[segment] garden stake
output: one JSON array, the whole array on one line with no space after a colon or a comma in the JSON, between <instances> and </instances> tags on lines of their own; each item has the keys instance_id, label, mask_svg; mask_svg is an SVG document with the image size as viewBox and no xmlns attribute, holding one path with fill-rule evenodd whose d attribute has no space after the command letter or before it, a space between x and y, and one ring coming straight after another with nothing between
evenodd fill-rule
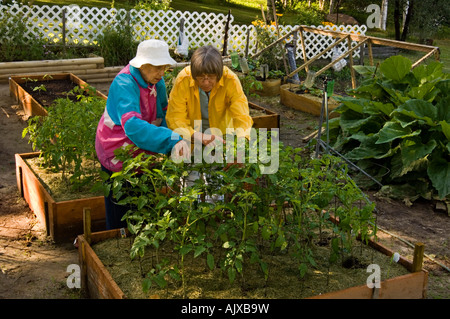
<instances>
[{"instance_id":1,"label":"garden stake","mask_svg":"<svg viewBox=\"0 0 450 319\"><path fill-rule=\"evenodd\" d=\"M322 129L324 113L325 111L326 121L326 128L327 140L325 149L327 154L329 153L328 146L329 142L328 115L328 111L327 90L327 82L328 80L326 76L325 77L323 83L324 83L323 92L323 96L321 112L319 120L319 127L317 137L316 152L315 157L318 158L320 146L320 144ZM308 74L309 76L309 71Z\"/></svg>"}]
</instances>

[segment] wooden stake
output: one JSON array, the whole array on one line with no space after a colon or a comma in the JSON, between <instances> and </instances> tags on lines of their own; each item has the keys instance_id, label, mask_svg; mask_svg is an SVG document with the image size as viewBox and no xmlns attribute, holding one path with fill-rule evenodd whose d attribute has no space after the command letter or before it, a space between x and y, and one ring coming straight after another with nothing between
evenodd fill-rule
<instances>
[{"instance_id":1,"label":"wooden stake","mask_svg":"<svg viewBox=\"0 0 450 319\"><path fill-rule=\"evenodd\" d=\"M288 74L289 72L288 66L287 65L285 49L282 43L280 41L280 46L282 53L283 62L285 70L285 73ZM280 37L279 27L278 25L275 5L275 1L273 0L271 0L272 2L273 13L277 31L277 39L281 38Z\"/></svg>"},{"instance_id":2,"label":"wooden stake","mask_svg":"<svg viewBox=\"0 0 450 319\"><path fill-rule=\"evenodd\" d=\"M83 208L83 222L84 236L86 241L90 244L91 242L91 212L89 207L85 207L87 208Z\"/></svg>"},{"instance_id":3,"label":"wooden stake","mask_svg":"<svg viewBox=\"0 0 450 319\"><path fill-rule=\"evenodd\" d=\"M424 244L422 243L416 243L414 248L413 263L411 272L417 272L421 271L423 266L424 248Z\"/></svg>"},{"instance_id":4,"label":"wooden stake","mask_svg":"<svg viewBox=\"0 0 450 319\"><path fill-rule=\"evenodd\" d=\"M229 25L231 14L231 10L229 10L228 13L227 19L225 27L224 36L224 41L222 53L222 56L226 56L227 54L227 49L228 35Z\"/></svg>"}]
</instances>

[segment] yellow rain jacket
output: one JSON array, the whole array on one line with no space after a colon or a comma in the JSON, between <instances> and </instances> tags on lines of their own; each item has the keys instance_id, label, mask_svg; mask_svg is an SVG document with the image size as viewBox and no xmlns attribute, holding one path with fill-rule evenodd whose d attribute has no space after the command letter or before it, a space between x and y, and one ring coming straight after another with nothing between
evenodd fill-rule
<instances>
[{"instance_id":1,"label":"yellow rain jacket","mask_svg":"<svg viewBox=\"0 0 450 319\"><path fill-rule=\"evenodd\" d=\"M228 67L223 66L223 75L213 88L210 94L208 108L209 122L211 130L211 134L222 136L227 133L226 128L234 128L237 136L242 136L249 137L253 121L249 114L248 100L244 93L238 77ZM199 91L199 87L191 76L191 70L189 65L180 72L175 80L173 88L170 94L166 118L168 128L174 130L186 139L190 139L192 135L195 131L201 131L201 126L193 124L195 120L201 120L201 113Z\"/></svg>"}]
</instances>

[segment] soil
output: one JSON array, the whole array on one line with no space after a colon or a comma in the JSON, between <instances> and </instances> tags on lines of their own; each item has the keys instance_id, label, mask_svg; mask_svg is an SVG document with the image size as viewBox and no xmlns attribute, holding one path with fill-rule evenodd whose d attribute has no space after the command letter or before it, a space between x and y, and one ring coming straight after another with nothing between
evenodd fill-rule
<instances>
[{"instance_id":1,"label":"soil","mask_svg":"<svg viewBox=\"0 0 450 319\"><path fill-rule=\"evenodd\" d=\"M31 80L24 83L20 84L24 90L28 92L39 104L45 108L49 106L53 103L55 99L62 98L68 98L72 100L76 101L77 98L75 94L70 93L77 85L69 79L64 79L60 80L48 79L50 80L36 81Z\"/></svg>"},{"instance_id":2,"label":"soil","mask_svg":"<svg viewBox=\"0 0 450 319\"><path fill-rule=\"evenodd\" d=\"M330 265L328 261L330 252L328 239L326 245L314 245L314 254L317 267L307 273L303 278L299 280L298 260L293 259L291 254L271 249L268 245L259 248L263 259L268 265L269 275L266 282L258 263L252 263L246 260L242 275L237 275L234 282L230 283L226 272L221 271L218 260L213 271L208 267L203 256L195 259L191 253L185 258L186 288L183 289L181 281L169 279L167 287L160 289L157 284L152 284L148 292L144 293L142 289L143 276L155 266L156 260L168 260L168 265L179 265L178 252L166 243L160 246L158 252L151 248L147 249L143 257L130 260L131 238L114 238L92 245L93 249L115 281L128 299L138 299L156 297L167 299L181 299L185 293L187 299L230 299L239 298L262 299L291 299L306 298L330 292L366 284L367 276L366 268L371 264L377 264L382 269L390 269L383 275L382 280L408 274L407 270L399 264L391 263L389 257L367 246L355 241L354 246L354 257L349 256ZM214 247L211 252L215 256L224 256L227 252L219 247Z\"/></svg>"},{"instance_id":3,"label":"soil","mask_svg":"<svg viewBox=\"0 0 450 319\"><path fill-rule=\"evenodd\" d=\"M0 84L0 134L2 138L0 144L0 299L34 298L61 299L85 298L81 290L68 287L67 281L72 272L67 270L71 264L78 264L78 252L73 243L55 244L47 237L44 227L37 221L18 191L15 173L14 154L33 151L27 140L20 137L26 124L26 118L14 99L10 97L8 84ZM382 229L378 233L381 243L398 252L406 258L412 260L413 248L409 246L421 241L425 246L424 268L429 272L427 298L432 298L450 299L450 271L449 246L450 218L447 211L437 209L434 202L418 201L409 206L401 201L379 197L372 193L368 193L369 198L377 203L377 224ZM251 99L253 102L278 113L281 117L280 139L286 146L303 147L307 142L307 137L317 129L318 117L280 105L279 97ZM110 83L91 83L95 87L107 95Z\"/></svg>"}]
</instances>

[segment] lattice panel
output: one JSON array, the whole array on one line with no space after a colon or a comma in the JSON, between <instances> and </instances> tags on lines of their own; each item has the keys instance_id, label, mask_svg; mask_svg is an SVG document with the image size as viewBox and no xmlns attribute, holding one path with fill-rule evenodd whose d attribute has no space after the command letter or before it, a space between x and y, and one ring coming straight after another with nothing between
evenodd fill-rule
<instances>
[{"instance_id":1,"label":"lattice panel","mask_svg":"<svg viewBox=\"0 0 450 319\"><path fill-rule=\"evenodd\" d=\"M166 41L172 49L176 47L179 34L179 21L184 18L184 35L189 39L189 48L193 49L205 45L212 45L222 51L223 46L225 25L227 20L227 15L201 12L161 11L131 10L89 7L79 7L75 5L61 7L57 6L20 6L16 4L11 6L0 5L0 16L8 11L12 14L21 17L27 24L28 28L25 36L32 38L39 36L45 38L54 43L63 43L63 30L65 30L65 44L80 44L91 45L96 44L96 40L106 26L118 23L124 24L129 23L136 41L141 41L152 38ZM256 29L253 25L232 25L234 19L231 15L228 33L227 53L235 51L244 54L247 46L247 36L249 36L248 47L249 56L258 52ZM304 35L308 60L312 58L337 40L331 37L305 32ZM356 33L364 35L367 30L367 26L337 26L319 26L318 28L336 31ZM287 34L298 26L287 26L279 25L280 36ZM296 58L303 59L303 54L299 35L296 47ZM341 53L347 50L346 43L339 46ZM289 36L284 43L293 41L293 36ZM331 50L323 57L330 58L332 54ZM65 10L65 29L63 25L63 10ZM354 58L359 56L358 50L353 54ZM276 32L274 27L271 32Z\"/></svg>"}]
</instances>

